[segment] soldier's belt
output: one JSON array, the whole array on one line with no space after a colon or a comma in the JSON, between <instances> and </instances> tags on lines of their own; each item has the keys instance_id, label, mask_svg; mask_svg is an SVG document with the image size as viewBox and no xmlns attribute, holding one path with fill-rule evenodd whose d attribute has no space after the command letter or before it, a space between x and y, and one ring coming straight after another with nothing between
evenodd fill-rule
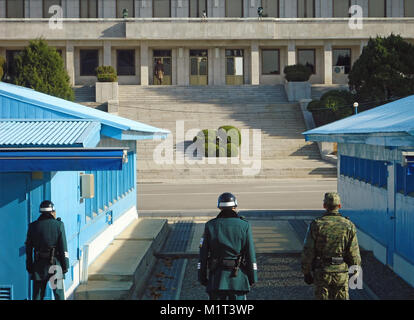
<instances>
[{"instance_id":1,"label":"soldier's belt","mask_svg":"<svg viewBox=\"0 0 414 320\"><path fill-rule=\"evenodd\" d=\"M340 265L344 263L344 261L343 257L331 257L325 258L317 257L317 261L319 260L321 263L331 265Z\"/></svg>"},{"instance_id":2,"label":"soldier's belt","mask_svg":"<svg viewBox=\"0 0 414 320\"><path fill-rule=\"evenodd\" d=\"M223 268L227 268L232 269L236 267L237 265L237 260L233 259L224 259L221 261L221 265Z\"/></svg>"},{"instance_id":3,"label":"soldier's belt","mask_svg":"<svg viewBox=\"0 0 414 320\"><path fill-rule=\"evenodd\" d=\"M49 259L50 257L50 252L48 251L44 252L36 252L36 257L39 259Z\"/></svg>"}]
</instances>

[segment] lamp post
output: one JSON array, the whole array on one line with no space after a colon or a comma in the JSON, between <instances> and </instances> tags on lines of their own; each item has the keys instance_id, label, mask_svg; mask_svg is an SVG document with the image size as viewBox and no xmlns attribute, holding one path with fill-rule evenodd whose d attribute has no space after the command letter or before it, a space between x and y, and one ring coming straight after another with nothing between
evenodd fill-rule
<instances>
[{"instance_id":1,"label":"lamp post","mask_svg":"<svg viewBox=\"0 0 414 320\"><path fill-rule=\"evenodd\" d=\"M358 112L358 106L359 106L358 102L354 102L353 107L354 105L355 113L356 115Z\"/></svg>"}]
</instances>

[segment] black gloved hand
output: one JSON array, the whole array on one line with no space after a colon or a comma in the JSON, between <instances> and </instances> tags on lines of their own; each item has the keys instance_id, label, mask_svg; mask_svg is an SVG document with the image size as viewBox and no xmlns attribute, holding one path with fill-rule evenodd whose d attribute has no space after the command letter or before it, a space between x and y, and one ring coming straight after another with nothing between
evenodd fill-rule
<instances>
[{"instance_id":1,"label":"black gloved hand","mask_svg":"<svg viewBox=\"0 0 414 320\"><path fill-rule=\"evenodd\" d=\"M312 284L314 280L312 274L310 273L306 274L304 276L304 282L309 285L311 285Z\"/></svg>"}]
</instances>

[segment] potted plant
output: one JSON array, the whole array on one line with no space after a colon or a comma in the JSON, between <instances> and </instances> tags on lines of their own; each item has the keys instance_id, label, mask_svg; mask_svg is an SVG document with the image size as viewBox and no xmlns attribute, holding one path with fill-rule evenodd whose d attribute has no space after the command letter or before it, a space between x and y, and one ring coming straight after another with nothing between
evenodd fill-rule
<instances>
[{"instance_id":1,"label":"potted plant","mask_svg":"<svg viewBox=\"0 0 414 320\"><path fill-rule=\"evenodd\" d=\"M312 75L312 71L310 67L299 64L295 65L291 65L284 68L285 78L286 79L285 88L288 97L288 101L298 101L304 99L311 99L311 86L308 81L311 75Z\"/></svg>"},{"instance_id":2,"label":"potted plant","mask_svg":"<svg viewBox=\"0 0 414 320\"><path fill-rule=\"evenodd\" d=\"M118 88L117 75L115 69L111 66L99 66L96 70L97 79L98 81L96 84L96 102L104 103L113 100L118 100Z\"/></svg>"}]
</instances>

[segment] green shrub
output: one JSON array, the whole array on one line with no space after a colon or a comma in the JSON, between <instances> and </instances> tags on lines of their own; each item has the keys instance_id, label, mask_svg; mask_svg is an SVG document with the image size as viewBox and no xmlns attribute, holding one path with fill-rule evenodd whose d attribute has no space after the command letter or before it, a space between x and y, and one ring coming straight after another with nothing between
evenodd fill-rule
<instances>
[{"instance_id":1,"label":"green shrub","mask_svg":"<svg viewBox=\"0 0 414 320\"><path fill-rule=\"evenodd\" d=\"M218 130L218 137L219 137L223 140L227 138L226 142L229 143L238 144L239 147L241 144L241 133L239 129L233 126L227 125L229 126L221 126Z\"/></svg>"},{"instance_id":2,"label":"green shrub","mask_svg":"<svg viewBox=\"0 0 414 320\"><path fill-rule=\"evenodd\" d=\"M349 116L353 114L353 108L354 96L349 91L343 90L331 90L322 95L320 100L314 100L310 102L307 108L308 111L312 112L316 125L319 126L338 120L342 119Z\"/></svg>"},{"instance_id":3,"label":"green shrub","mask_svg":"<svg viewBox=\"0 0 414 320\"><path fill-rule=\"evenodd\" d=\"M205 153L205 157L216 157L218 152L218 145L214 143L210 142L204 144Z\"/></svg>"},{"instance_id":4,"label":"green shrub","mask_svg":"<svg viewBox=\"0 0 414 320\"><path fill-rule=\"evenodd\" d=\"M216 144L217 138L217 131L213 129L203 129L205 130L201 130L193 139L193 143L197 141L204 144L205 143L212 143Z\"/></svg>"},{"instance_id":5,"label":"green shrub","mask_svg":"<svg viewBox=\"0 0 414 320\"><path fill-rule=\"evenodd\" d=\"M12 67L14 73L11 77L11 82L17 85L33 89L37 91L64 99L74 101L74 93L70 84L70 79L66 70L63 59L54 47L49 46L43 39L31 41L28 47L23 50L21 54L17 55L12 63Z\"/></svg>"},{"instance_id":6,"label":"green shrub","mask_svg":"<svg viewBox=\"0 0 414 320\"><path fill-rule=\"evenodd\" d=\"M116 82L117 80L117 75L114 68L111 66L100 66L96 68L97 80L100 82Z\"/></svg>"},{"instance_id":7,"label":"green shrub","mask_svg":"<svg viewBox=\"0 0 414 320\"><path fill-rule=\"evenodd\" d=\"M0 56L0 82L4 74L4 69L5 61L4 57Z\"/></svg>"},{"instance_id":8,"label":"green shrub","mask_svg":"<svg viewBox=\"0 0 414 320\"><path fill-rule=\"evenodd\" d=\"M227 146L227 157L238 157L239 153L239 148L236 144L230 143L228 143Z\"/></svg>"},{"instance_id":9,"label":"green shrub","mask_svg":"<svg viewBox=\"0 0 414 320\"><path fill-rule=\"evenodd\" d=\"M285 77L287 81L292 82L299 82L308 81L312 73L312 72L311 68L300 64L295 64L297 65L291 65L284 68Z\"/></svg>"}]
</instances>

